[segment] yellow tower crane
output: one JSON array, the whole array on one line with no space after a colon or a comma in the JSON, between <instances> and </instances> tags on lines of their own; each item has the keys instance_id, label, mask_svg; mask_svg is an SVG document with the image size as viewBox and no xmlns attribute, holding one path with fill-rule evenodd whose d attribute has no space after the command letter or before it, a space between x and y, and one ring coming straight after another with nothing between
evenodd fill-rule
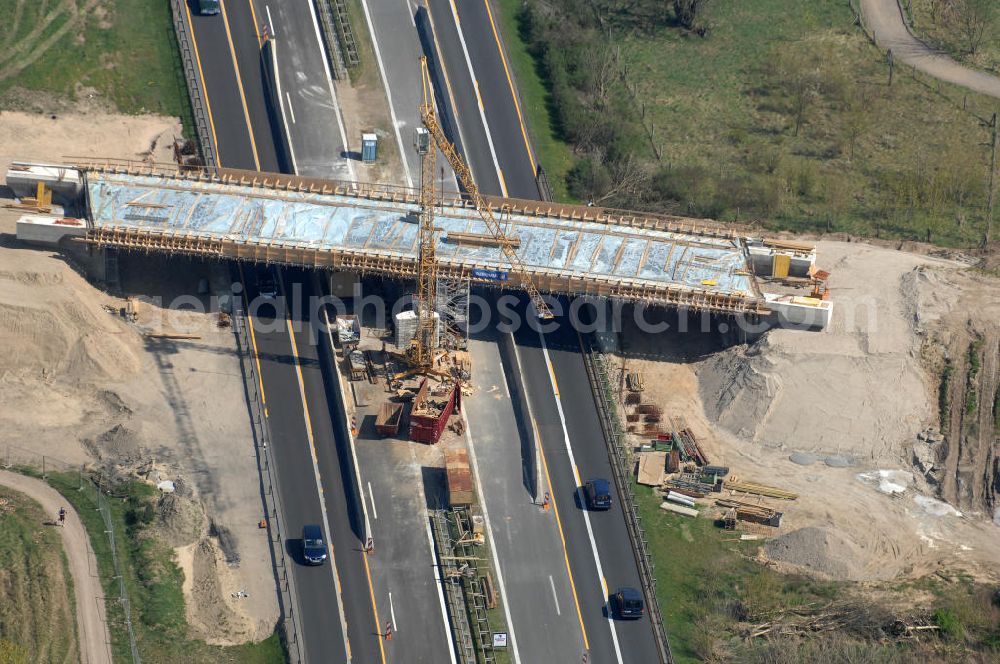
<instances>
[{"instance_id":1,"label":"yellow tower crane","mask_svg":"<svg viewBox=\"0 0 1000 664\"><path fill-rule=\"evenodd\" d=\"M544 319L552 319L552 314L514 248L513 243L495 217L491 205L480 192L472 177L470 170L455 147L446 137L437 118L432 87L426 57L420 58L423 97L419 109L424 127L418 128L415 137L415 147L421 158L418 283L416 297L417 330L408 352L412 372L433 372L438 346L438 322L435 318L435 302L437 294L436 229L434 225L434 208L439 204L433 183L436 161L435 145L445 156L489 231L496 241L505 259L517 274L522 287L526 290L539 316Z\"/></svg>"}]
</instances>

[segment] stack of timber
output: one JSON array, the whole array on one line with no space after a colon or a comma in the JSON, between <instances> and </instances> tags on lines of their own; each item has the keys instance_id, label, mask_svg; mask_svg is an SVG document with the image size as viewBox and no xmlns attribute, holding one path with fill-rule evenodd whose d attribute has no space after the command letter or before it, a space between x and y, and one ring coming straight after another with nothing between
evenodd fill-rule
<instances>
[{"instance_id":1,"label":"stack of timber","mask_svg":"<svg viewBox=\"0 0 1000 664\"><path fill-rule=\"evenodd\" d=\"M720 498L716 503L719 507L730 508L726 518L727 528L729 524L729 514L731 513L739 520L777 528L780 524L783 513L768 507L734 499Z\"/></svg>"},{"instance_id":2,"label":"stack of timber","mask_svg":"<svg viewBox=\"0 0 1000 664\"><path fill-rule=\"evenodd\" d=\"M694 462L697 466L705 466L709 463L707 457L700 447L696 438L682 417L671 417L672 431L672 439L675 445L680 449L682 457L686 460Z\"/></svg>"},{"instance_id":3,"label":"stack of timber","mask_svg":"<svg viewBox=\"0 0 1000 664\"><path fill-rule=\"evenodd\" d=\"M785 500L797 500L798 494L775 487L751 482L741 481L735 476L724 483L724 489Z\"/></svg>"}]
</instances>

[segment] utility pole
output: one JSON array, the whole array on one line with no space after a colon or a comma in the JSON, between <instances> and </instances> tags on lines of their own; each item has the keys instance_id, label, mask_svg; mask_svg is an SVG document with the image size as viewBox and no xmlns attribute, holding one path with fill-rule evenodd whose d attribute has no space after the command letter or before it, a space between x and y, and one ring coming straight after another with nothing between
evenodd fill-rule
<instances>
[{"instance_id":1,"label":"utility pole","mask_svg":"<svg viewBox=\"0 0 1000 664\"><path fill-rule=\"evenodd\" d=\"M997 112L994 112L991 119L991 146L992 144L989 180L989 184L985 225L983 240L983 248L987 247L991 239L991 229L993 221L993 210L997 153L998 139Z\"/></svg>"}]
</instances>

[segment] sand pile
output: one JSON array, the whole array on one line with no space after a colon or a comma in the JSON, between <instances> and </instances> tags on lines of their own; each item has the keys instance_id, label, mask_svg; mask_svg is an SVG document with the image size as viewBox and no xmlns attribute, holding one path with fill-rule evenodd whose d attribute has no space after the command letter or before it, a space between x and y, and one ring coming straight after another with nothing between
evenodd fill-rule
<instances>
[{"instance_id":1,"label":"sand pile","mask_svg":"<svg viewBox=\"0 0 1000 664\"><path fill-rule=\"evenodd\" d=\"M806 527L787 533L768 542L764 548L765 554L769 560L796 568L802 572L840 580L862 580L866 575L857 562L859 558L857 548L850 540L829 529L817 527Z\"/></svg>"},{"instance_id":2,"label":"sand pile","mask_svg":"<svg viewBox=\"0 0 1000 664\"><path fill-rule=\"evenodd\" d=\"M820 242L818 247L822 267L832 270L832 294L837 306L831 327L821 333L774 329L749 347L735 347L712 357L699 367L700 392L709 419L735 435L765 445L803 451L852 455L869 460L898 459L933 412L919 359L920 345L912 293L917 287L920 267L931 259L857 244Z\"/></svg>"},{"instance_id":3,"label":"sand pile","mask_svg":"<svg viewBox=\"0 0 1000 664\"><path fill-rule=\"evenodd\" d=\"M137 336L122 321L111 315L103 307L108 301L64 262L53 256L41 260L37 251L5 251L5 262L0 271L0 335L3 359L2 375L4 380L33 376L46 381L93 384L126 379L139 371L141 365L137 349Z\"/></svg>"}]
</instances>

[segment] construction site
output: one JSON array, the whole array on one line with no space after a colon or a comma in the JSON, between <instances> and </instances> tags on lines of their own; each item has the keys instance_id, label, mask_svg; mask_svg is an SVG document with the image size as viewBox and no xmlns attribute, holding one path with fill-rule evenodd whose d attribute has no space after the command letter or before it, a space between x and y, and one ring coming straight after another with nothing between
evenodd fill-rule
<instances>
[{"instance_id":1,"label":"construction site","mask_svg":"<svg viewBox=\"0 0 1000 664\"><path fill-rule=\"evenodd\" d=\"M0 324L5 364L0 384L3 465L13 468L48 456L118 482L138 481L156 489L154 526L182 577L186 624L194 638L220 647L261 641L278 628L289 661L552 662L604 650L621 661L670 662L668 603L646 530L709 522L703 533L739 556L786 575L850 584L871 596L929 576L996 583L1000 430L1000 287L993 266L926 246L765 235L753 227L671 215L484 195L438 118L426 59L421 59L422 102L412 144L420 165L419 186L407 187L191 164L181 139L156 151L98 155L91 140L5 155L5 194L0 219ZM330 547L328 569L301 563L303 524L320 524ZM530 323L512 332L494 324L475 328L505 294ZM615 593L635 586L647 605L635 624L615 615ZM601 477L612 483L610 519L587 502L584 484ZM577 330L569 320L573 302L586 302L585 324L607 307L624 313L606 324ZM903 639L938 628L915 609L902 624ZM361 293L399 304L386 316L365 307ZM438 187L442 164L455 176L456 193ZM636 659L622 659L619 642L642 642ZM657 512L640 516L640 503L650 495ZM750 637L780 631L778 617ZM109 123L101 140L109 143L119 130Z\"/></svg>"}]
</instances>

